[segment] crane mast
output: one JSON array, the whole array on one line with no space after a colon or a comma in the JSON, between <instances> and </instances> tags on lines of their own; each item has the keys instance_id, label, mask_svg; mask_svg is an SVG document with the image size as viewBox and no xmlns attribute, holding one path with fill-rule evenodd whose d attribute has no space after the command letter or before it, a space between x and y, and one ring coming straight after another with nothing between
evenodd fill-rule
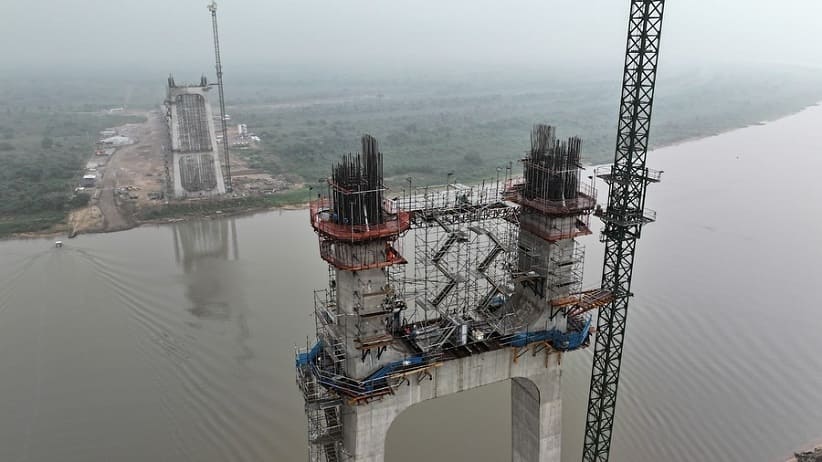
<instances>
[{"instance_id":1,"label":"crane mast","mask_svg":"<svg viewBox=\"0 0 822 462\"><path fill-rule=\"evenodd\" d=\"M217 19L217 4L213 0L207 7L211 13L212 17L213 35L215 54L217 83L219 95L220 112L221 128L222 132L226 191L232 192L232 185L229 152L229 145L225 109L223 80L222 77L222 68L220 54Z\"/></svg>"},{"instance_id":2,"label":"crane mast","mask_svg":"<svg viewBox=\"0 0 822 462\"><path fill-rule=\"evenodd\" d=\"M647 169L646 161L662 26L664 0L631 0L630 13L614 165L596 171L597 175L609 185L609 195L606 209L598 213L605 225L600 239L606 244L601 287L614 295L613 300L599 310L582 457L583 462L607 461L609 456L627 315L636 245L641 233L642 226L655 220L655 212L645 208L647 184L660 181L661 172Z\"/></svg>"}]
</instances>

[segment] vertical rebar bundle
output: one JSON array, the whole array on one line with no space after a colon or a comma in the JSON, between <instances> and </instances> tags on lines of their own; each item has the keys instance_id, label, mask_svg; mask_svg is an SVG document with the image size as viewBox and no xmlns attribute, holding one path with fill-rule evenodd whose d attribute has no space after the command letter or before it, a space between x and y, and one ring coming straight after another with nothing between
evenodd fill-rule
<instances>
[{"instance_id":1,"label":"vertical rebar bundle","mask_svg":"<svg viewBox=\"0 0 822 462\"><path fill-rule=\"evenodd\" d=\"M375 225L383 223L383 162L382 155L379 151L377 139L369 135L363 135L362 140L362 152L358 154L348 154L332 168L332 190L333 208L337 223L349 225Z\"/></svg>"},{"instance_id":2,"label":"vertical rebar bundle","mask_svg":"<svg viewBox=\"0 0 822 462\"><path fill-rule=\"evenodd\" d=\"M581 164L580 165L581 139L576 136L562 142L556 139L554 127L542 124L536 124L533 129L531 135L531 149L524 161L525 184L523 192L526 198L531 199L560 200L573 199L577 197Z\"/></svg>"}]
</instances>

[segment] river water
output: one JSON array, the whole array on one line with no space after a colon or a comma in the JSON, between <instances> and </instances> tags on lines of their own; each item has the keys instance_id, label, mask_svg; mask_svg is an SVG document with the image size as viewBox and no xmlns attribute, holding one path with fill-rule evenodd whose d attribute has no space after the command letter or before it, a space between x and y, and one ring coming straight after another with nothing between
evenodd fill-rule
<instances>
[{"instance_id":1,"label":"river water","mask_svg":"<svg viewBox=\"0 0 822 462\"><path fill-rule=\"evenodd\" d=\"M81 236L57 249L47 240L0 241L0 461L65 462L109 461L303 461L307 450L301 397L293 380L293 344L304 344L313 330L311 289L324 286L327 274L305 211L263 213L248 217L144 227L121 233ZM659 222L647 227L639 244L612 452L614 461L776 461L794 448L822 437L822 314L820 310L822 220L816 211L822 198L822 107L817 106L781 120L651 152L649 165L666 171L661 184L651 186L647 206L659 211ZM501 384L422 404L408 410L392 425L388 442L388 461L510 460L509 386ZM591 350L564 355L563 461L579 461L591 356ZM598 280L603 250L596 236L588 236L586 278L591 286Z\"/></svg>"}]
</instances>

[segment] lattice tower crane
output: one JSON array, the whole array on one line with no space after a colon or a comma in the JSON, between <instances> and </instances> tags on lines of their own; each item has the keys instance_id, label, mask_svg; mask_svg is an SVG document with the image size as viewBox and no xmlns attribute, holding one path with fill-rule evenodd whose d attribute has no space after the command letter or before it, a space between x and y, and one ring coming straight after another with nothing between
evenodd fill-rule
<instances>
[{"instance_id":1,"label":"lattice tower crane","mask_svg":"<svg viewBox=\"0 0 822 462\"><path fill-rule=\"evenodd\" d=\"M582 458L583 462L606 462L609 456L627 315L636 245L643 225L655 220L655 212L645 209L646 185L660 181L661 173L646 168L647 149L657 70L664 5L664 0L631 0L628 32L615 157L613 165L596 174L609 185L609 195L606 209L598 213L605 225L600 239L606 243L602 281L602 288L613 293L613 300L599 310Z\"/></svg>"},{"instance_id":2,"label":"lattice tower crane","mask_svg":"<svg viewBox=\"0 0 822 462\"><path fill-rule=\"evenodd\" d=\"M213 0L207 7L210 12L212 17L213 35L216 67L217 83L219 95L220 113L223 146L225 179L226 189L229 193L233 190L231 176L229 150L229 142L227 132L227 125L225 109L222 66L221 62L219 41L217 19L217 3Z\"/></svg>"}]
</instances>

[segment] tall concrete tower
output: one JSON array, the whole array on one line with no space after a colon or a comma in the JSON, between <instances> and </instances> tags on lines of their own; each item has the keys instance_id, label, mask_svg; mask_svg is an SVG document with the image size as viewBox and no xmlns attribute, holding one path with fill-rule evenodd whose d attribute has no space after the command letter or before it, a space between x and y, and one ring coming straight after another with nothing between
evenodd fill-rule
<instances>
[{"instance_id":1,"label":"tall concrete tower","mask_svg":"<svg viewBox=\"0 0 822 462\"><path fill-rule=\"evenodd\" d=\"M581 181L581 139L573 137L563 142L556 139L554 127L536 124L531 133L531 149L523 160L524 177L510 185L505 192L507 198L520 205L519 222L518 261L516 277L516 291L510 301L514 312L520 317L521 323L528 331L567 330L567 323L583 322L579 312L589 310L592 303L605 303L610 295L597 290L582 292L584 248L575 242L576 237L590 234L589 218L596 205L596 193L593 183Z\"/></svg>"},{"instance_id":2,"label":"tall concrete tower","mask_svg":"<svg viewBox=\"0 0 822 462\"><path fill-rule=\"evenodd\" d=\"M606 297L596 291L582 291L582 251L573 238L590 233L587 220L595 205L595 190L580 181L580 139L558 142L551 127L539 125L533 131L531 149L524 160L525 176L470 186L458 184L418 188L387 201L383 181L382 156L373 137L363 136L361 154L346 156L333 168L326 195L311 203L311 225L319 236L320 256L329 263L329 288L314 293L317 341L296 353L297 382L304 395L309 428L309 461L384 461L385 439L391 423L403 410L419 402L505 380L512 380L512 460L532 462L559 461L561 432L560 354L588 345L590 318L584 313ZM406 278L401 238L410 229L414 230L414 278Z\"/></svg>"},{"instance_id":3,"label":"tall concrete tower","mask_svg":"<svg viewBox=\"0 0 822 462\"><path fill-rule=\"evenodd\" d=\"M388 345L394 342L393 331L399 320L398 314L405 306L391 277L390 267L407 263L394 246L399 236L410 228L408 212L393 213L385 208L382 158L376 139L366 134L362 139L362 153L345 157L334 168L328 183L329 192L328 201L317 201L311 211L312 224L320 239L320 255L333 269L331 288L334 312L319 312L320 319L330 321L323 330L326 343L335 358L344 353L345 360L337 366L351 379L361 380L373 371L375 367L397 360L400 356L395 350L389 350Z\"/></svg>"},{"instance_id":4,"label":"tall concrete tower","mask_svg":"<svg viewBox=\"0 0 822 462\"><path fill-rule=\"evenodd\" d=\"M369 401L392 391L374 375L374 371L399 360L402 355L397 350L388 348L395 340L393 332L399 328L400 312L406 307L391 269L397 265L405 265L406 261L394 245L399 236L410 228L409 213L396 210L385 203L384 194L382 157L376 139L366 134L362 139L362 150L360 154L346 156L333 167L326 196L313 202L310 208L311 224L319 237L320 257L329 264L329 288L315 293L315 320L317 324L317 344L298 358L298 382L305 395L312 460L341 461L343 395L355 401Z\"/></svg>"},{"instance_id":5,"label":"tall concrete tower","mask_svg":"<svg viewBox=\"0 0 822 462\"><path fill-rule=\"evenodd\" d=\"M175 198L198 197L206 197L224 194L226 190L217 149L217 139L214 124L214 117L208 100L209 84L203 76L198 84L177 84L173 78L169 75L165 108L170 141L171 181Z\"/></svg>"}]
</instances>

